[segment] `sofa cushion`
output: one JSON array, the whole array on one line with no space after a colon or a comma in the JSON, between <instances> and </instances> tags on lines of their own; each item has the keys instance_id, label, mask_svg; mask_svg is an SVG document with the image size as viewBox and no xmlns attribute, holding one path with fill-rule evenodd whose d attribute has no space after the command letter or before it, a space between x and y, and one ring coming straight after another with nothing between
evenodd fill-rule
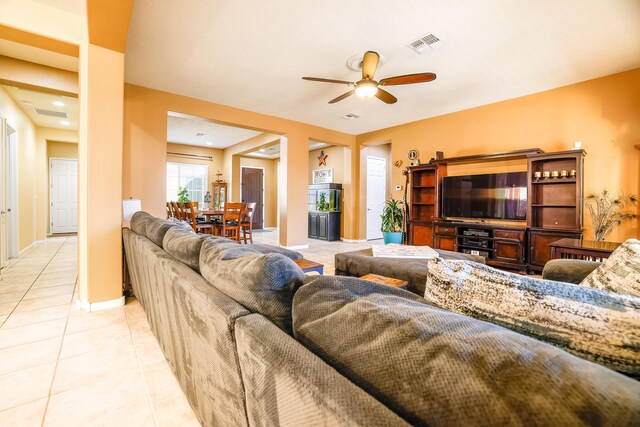
<instances>
[{"instance_id":1,"label":"sofa cushion","mask_svg":"<svg viewBox=\"0 0 640 427\"><path fill-rule=\"evenodd\" d=\"M294 337L348 378L413 425L580 425L586 422L614 425L629 425L640 421L640 383L596 364L576 357L555 347L492 324L428 305L422 298L395 288L358 279L334 276L317 276L297 291L293 304Z\"/></svg>"},{"instance_id":2,"label":"sofa cushion","mask_svg":"<svg viewBox=\"0 0 640 427\"><path fill-rule=\"evenodd\" d=\"M180 227L172 227L165 232L162 246L164 250L178 260L185 264L198 273L200 272L200 252L203 240L206 235L194 233Z\"/></svg>"},{"instance_id":3,"label":"sofa cushion","mask_svg":"<svg viewBox=\"0 0 640 427\"><path fill-rule=\"evenodd\" d=\"M301 269L291 260L284 255L275 253L262 254L254 250L249 246L244 246L233 243L223 243L210 239L204 239L200 256L200 267L203 277L215 287L241 304L250 311L262 314L287 333L291 333L291 304L294 292L305 276Z\"/></svg>"},{"instance_id":4,"label":"sofa cushion","mask_svg":"<svg viewBox=\"0 0 640 427\"><path fill-rule=\"evenodd\" d=\"M130 228L139 235L146 236L146 227L148 222L152 219L154 219L154 217L146 212L142 211L137 211L132 217L130 223Z\"/></svg>"},{"instance_id":5,"label":"sofa cushion","mask_svg":"<svg viewBox=\"0 0 640 427\"><path fill-rule=\"evenodd\" d=\"M392 258L374 257L371 247L367 249L335 254L335 267L336 275L340 275L360 277L370 273L376 274L403 280L408 282L408 290L421 296L424 294L424 288L428 271L428 259ZM484 258L479 256L444 250L436 249L440 257L448 259L457 259L484 262Z\"/></svg>"},{"instance_id":6,"label":"sofa cushion","mask_svg":"<svg viewBox=\"0 0 640 427\"><path fill-rule=\"evenodd\" d=\"M299 252L277 246L265 244L252 244L251 248L259 252L264 254L273 253L279 253L293 260L303 258L303 255Z\"/></svg>"},{"instance_id":7,"label":"sofa cushion","mask_svg":"<svg viewBox=\"0 0 640 427\"><path fill-rule=\"evenodd\" d=\"M580 283L582 286L640 297L640 241L636 239L628 239L620 246L596 269Z\"/></svg>"},{"instance_id":8,"label":"sofa cushion","mask_svg":"<svg viewBox=\"0 0 640 427\"><path fill-rule=\"evenodd\" d=\"M177 226L177 224L171 221L159 219L160 218L152 218L147 222L145 233L146 237L159 246L162 247L164 237L167 231L171 228Z\"/></svg>"},{"instance_id":9,"label":"sofa cushion","mask_svg":"<svg viewBox=\"0 0 640 427\"><path fill-rule=\"evenodd\" d=\"M497 324L553 344L576 355L630 375L640 377L640 298L587 288L577 285L537 279L498 270L485 265L470 262L442 260L438 258L430 261L425 293L425 300L440 307Z\"/></svg>"}]
</instances>

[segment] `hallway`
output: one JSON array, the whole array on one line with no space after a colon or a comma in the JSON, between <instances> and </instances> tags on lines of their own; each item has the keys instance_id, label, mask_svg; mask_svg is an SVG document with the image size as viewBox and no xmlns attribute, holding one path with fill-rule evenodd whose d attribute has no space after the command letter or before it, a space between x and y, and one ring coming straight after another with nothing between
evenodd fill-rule
<instances>
[{"instance_id":1,"label":"hallway","mask_svg":"<svg viewBox=\"0 0 640 427\"><path fill-rule=\"evenodd\" d=\"M133 297L124 308L88 313L75 308L77 271L77 236L50 238L20 258L13 260L0 276L0 426L65 426L128 425L143 426L166 425L199 425L150 330L142 308Z\"/></svg>"}]
</instances>

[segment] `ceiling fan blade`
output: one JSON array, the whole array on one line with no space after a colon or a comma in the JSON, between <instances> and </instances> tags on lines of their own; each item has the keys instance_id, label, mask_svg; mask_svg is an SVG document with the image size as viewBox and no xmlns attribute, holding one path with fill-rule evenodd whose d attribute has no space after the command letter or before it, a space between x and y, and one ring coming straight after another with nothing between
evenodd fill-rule
<instances>
[{"instance_id":1,"label":"ceiling fan blade","mask_svg":"<svg viewBox=\"0 0 640 427\"><path fill-rule=\"evenodd\" d=\"M364 55L362 63L362 75L363 79L368 79L372 80L379 64L379 54L373 51L367 51Z\"/></svg>"},{"instance_id":2,"label":"ceiling fan blade","mask_svg":"<svg viewBox=\"0 0 640 427\"><path fill-rule=\"evenodd\" d=\"M302 77L302 79L312 81L323 82L330 83L345 84L349 85L353 83L351 82L339 80L330 79L311 77Z\"/></svg>"},{"instance_id":3,"label":"ceiling fan blade","mask_svg":"<svg viewBox=\"0 0 640 427\"><path fill-rule=\"evenodd\" d=\"M377 98L388 104L393 104L397 102L397 98L388 92L380 88L378 88L378 90L375 95Z\"/></svg>"},{"instance_id":4,"label":"ceiling fan blade","mask_svg":"<svg viewBox=\"0 0 640 427\"><path fill-rule=\"evenodd\" d=\"M332 104L340 101L354 94L355 92L355 90L351 90L351 91L345 93L330 101L329 100L329 104Z\"/></svg>"},{"instance_id":5,"label":"ceiling fan blade","mask_svg":"<svg viewBox=\"0 0 640 427\"><path fill-rule=\"evenodd\" d=\"M418 83L429 82L435 80L437 74L431 73L417 73L413 74L391 77L380 80L379 84L387 86L396 85L400 85Z\"/></svg>"}]
</instances>

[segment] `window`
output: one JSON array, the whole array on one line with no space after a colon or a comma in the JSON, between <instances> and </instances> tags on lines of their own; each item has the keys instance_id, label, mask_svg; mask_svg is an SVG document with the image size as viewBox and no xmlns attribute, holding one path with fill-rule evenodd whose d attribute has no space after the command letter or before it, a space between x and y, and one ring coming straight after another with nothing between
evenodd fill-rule
<instances>
[{"instance_id":1,"label":"window","mask_svg":"<svg viewBox=\"0 0 640 427\"><path fill-rule=\"evenodd\" d=\"M167 201L177 201L178 195L179 187L183 187L187 188L190 201L199 203L201 207L204 203L204 196L207 190L208 174L208 167L201 165L177 163L167 162Z\"/></svg>"}]
</instances>

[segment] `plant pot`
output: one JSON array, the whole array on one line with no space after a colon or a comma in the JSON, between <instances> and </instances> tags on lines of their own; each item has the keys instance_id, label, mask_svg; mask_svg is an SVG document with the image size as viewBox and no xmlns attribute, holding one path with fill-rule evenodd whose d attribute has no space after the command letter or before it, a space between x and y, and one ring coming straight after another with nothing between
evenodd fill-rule
<instances>
[{"instance_id":1,"label":"plant pot","mask_svg":"<svg viewBox=\"0 0 640 427\"><path fill-rule=\"evenodd\" d=\"M385 244L395 243L400 244L402 243L402 237L403 233L401 232L383 232L383 239Z\"/></svg>"}]
</instances>

